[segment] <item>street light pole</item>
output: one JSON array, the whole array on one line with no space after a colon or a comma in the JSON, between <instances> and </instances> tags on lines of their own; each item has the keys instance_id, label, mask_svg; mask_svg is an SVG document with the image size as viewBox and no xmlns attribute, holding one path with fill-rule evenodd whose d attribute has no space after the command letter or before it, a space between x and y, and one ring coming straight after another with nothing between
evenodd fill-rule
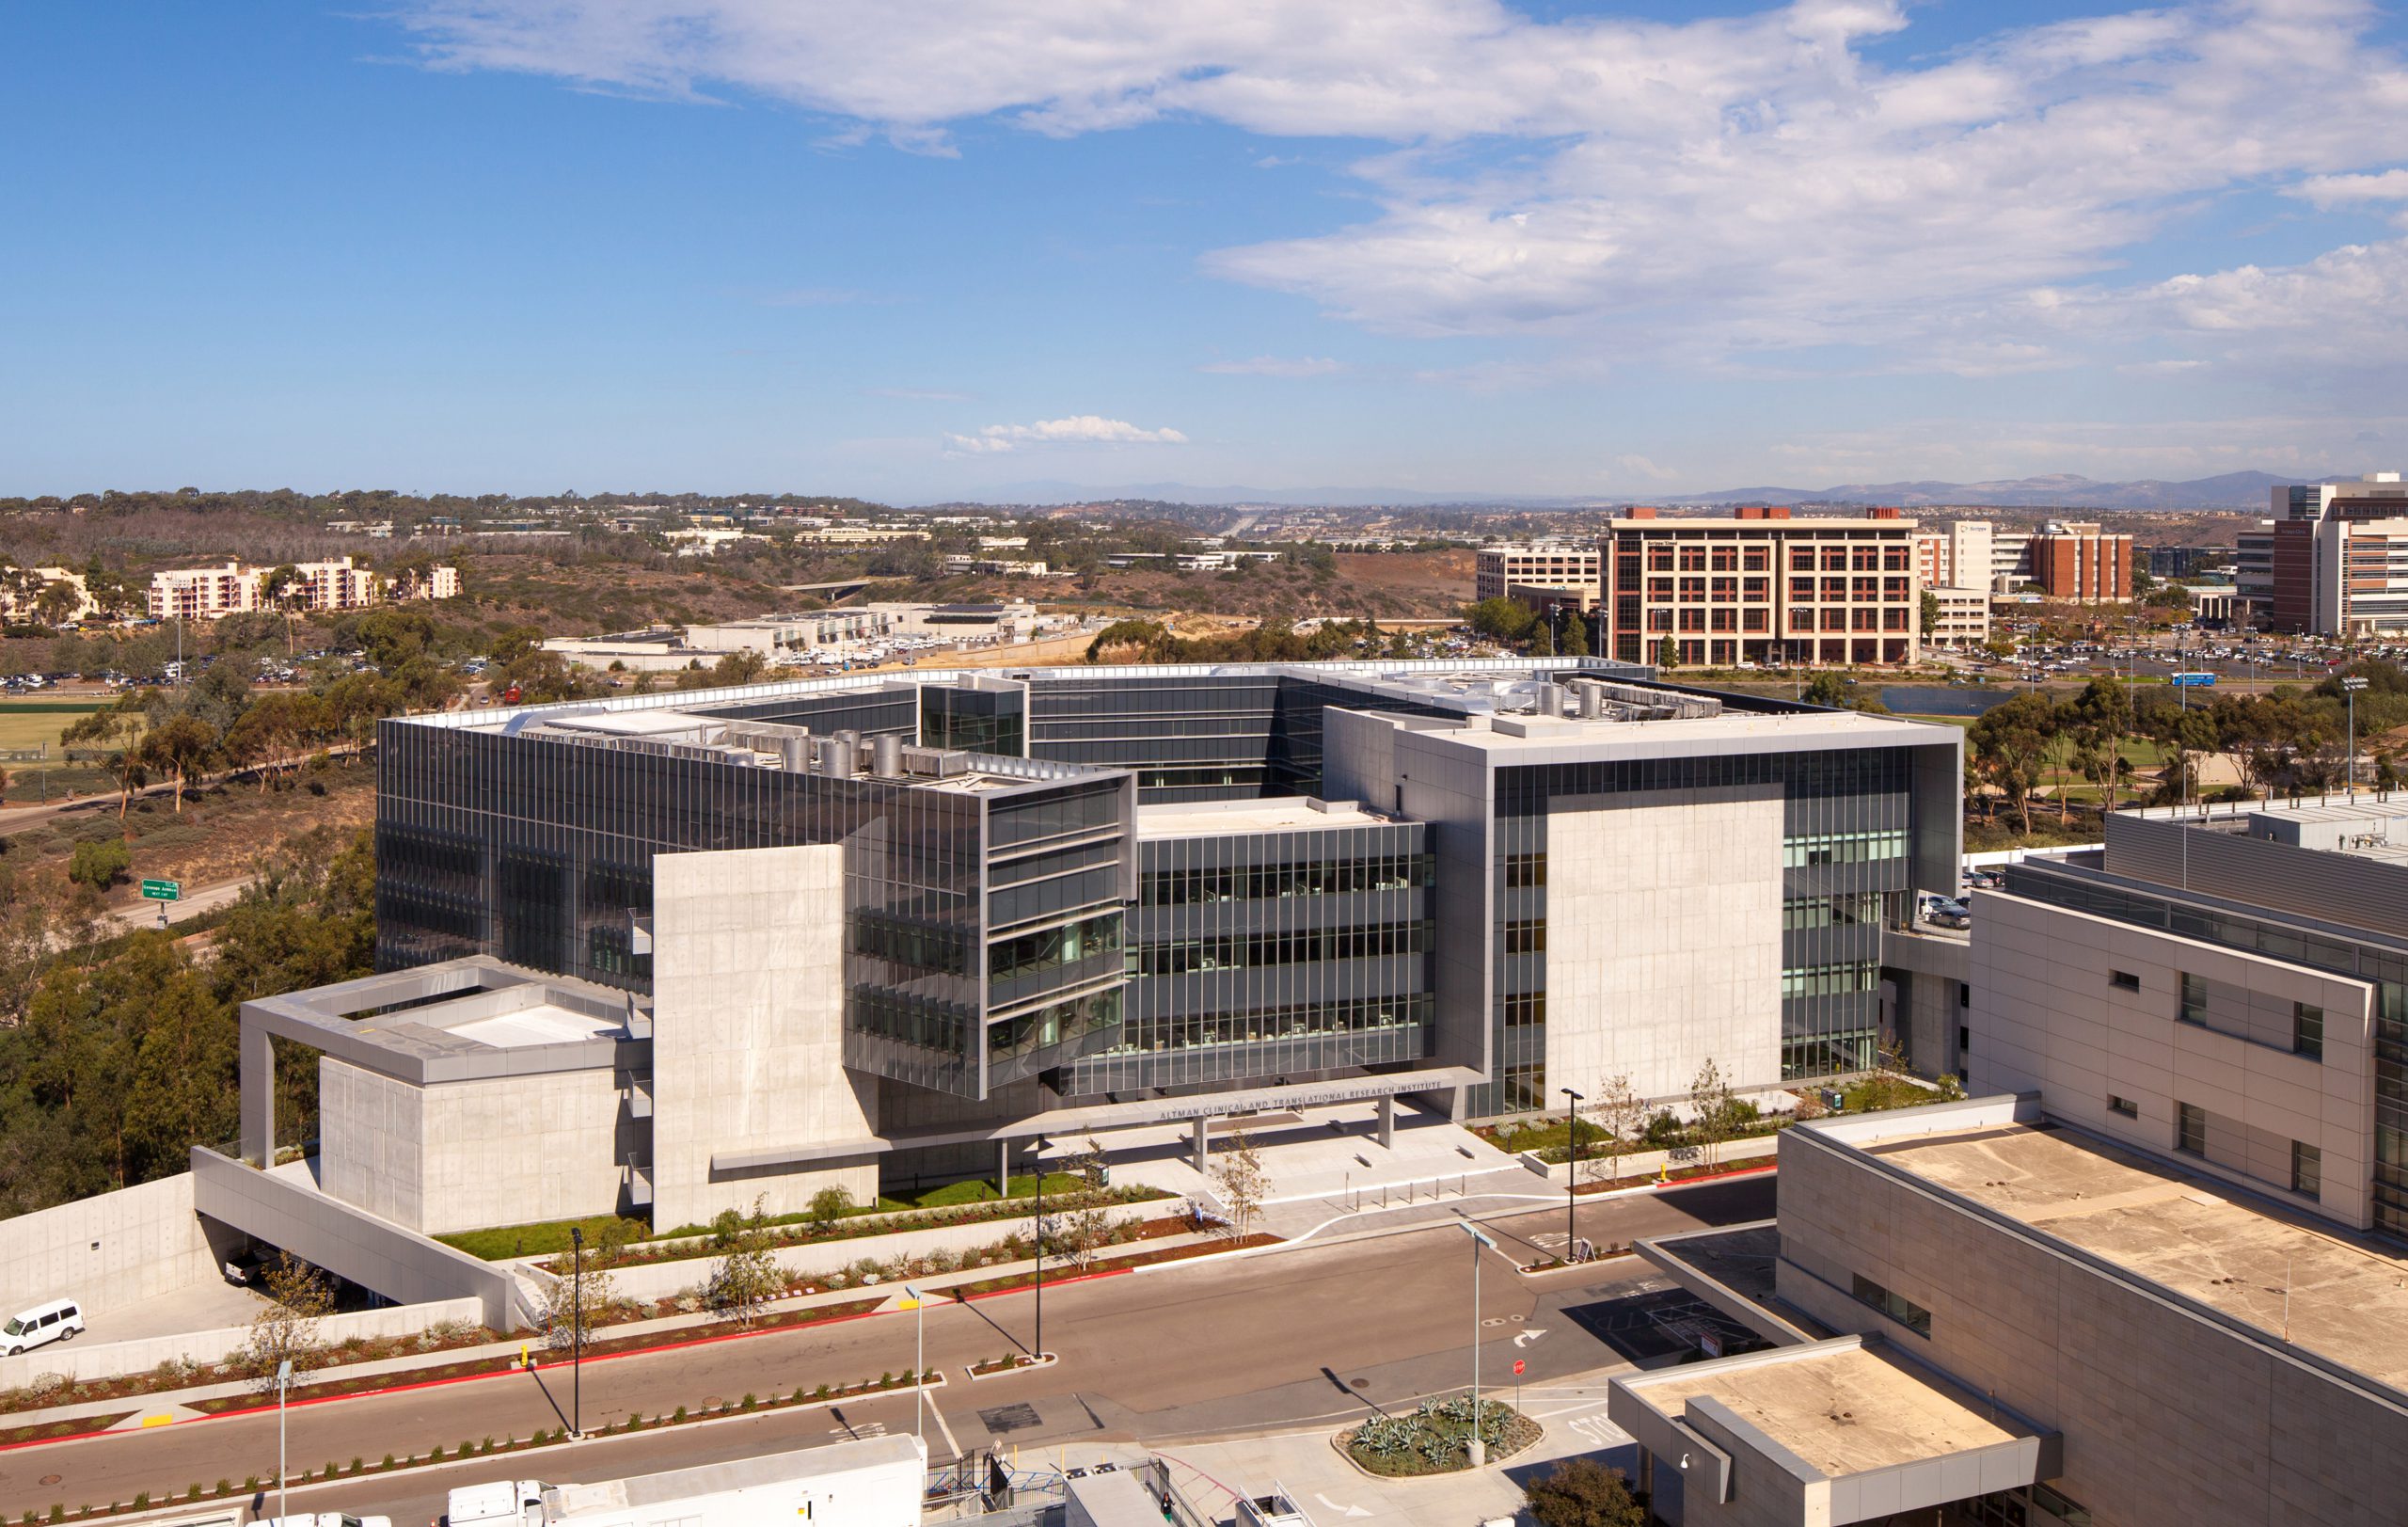
<instances>
[{"instance_id":1,"label":"street light pole","mask_svg":"<svg viewBox=\"0 0 2408 1527\"><path fill-rule=\"evenodd\" d=\"M580 1226L572 1226L573 1277L572 1314L573 1335L573 1381L572 1434L581 1438L581 1336L582 1315L581 1282L582 1262L582 1231Z\"/></svg>"},{"instance_id":2,"label":"street light pole","mask_svg":"<svg viewBox=\"0 0 2408 1527\"><path fill-rule=\"evenodd\" d=\"M1576 1191L1579 1158L1579 1141L1577 1134L1577 1105L1585 1096L1570 1088L1561 1088L1560 1091L1567 1097L1567 1126L1570 1144L1570 1170L1567 1185L1567 1238L1563 1260L1567 1266L1574 1262L1576 1244Z\"/></svg>"},{"instance_id":3,"label":"street light pole","mask_svg":"<svg viewBox=\"0 0 2408 1527\"><path fill-rule=\"evenodd\" d=\"M1035 1331L1035 1360L1041 1363L1046 1357L1042 1338L1042 1279L1045 1244L1045 1224L1043 1215L1043 1153L1048 1147L1048 1141L1040 1135L1030 1145L1030 1158L1036 1176L1035 1198L1036 1210Z\"/></svg>"},{"instance_id":4,"label":"street light pole","mask_svg":"<svg viewBox=\"0 0 2408 1527\"><path fill-rule=\"evenodd\" d=\"M904 1292L913 1302L917 1326L915 1366L913 1380L915 1392L915 1436L919 1441L925 1464L925 1419L927 1407L925 1348L925 1313L927 1295L919 1288L906 1283Z\"/></svg>"},{"instance_id":5,"label":"street light pole","mask_svg":"<svg viewBox=\"0 0 2408 1527\"><path fill-rule=\"evenodd\" d=\"M2356 741L2354 726L2354 699L2357 692L2367 687L2367 678L2357 676L2350 676L2342 678L2341 685L2345 692L2348 708L2348 748L2347 760L2348 777L2345 794L2349 799L2354 799Z\"/></svg>"},{"instance_id":6,"label":"street light pole","mask_svg":"<svg viewBox=\"0 0 2408 1527\"><path fill-rule=\"evenodd\" d=\"M276 1376L278 1403L279 1464L277 1481L279 1503L277 1516L284 1520L289 1520L287 1494L286 1398L293 1373L293 1364L289 1359L279 1361Z\"/></svg>"},{"instance_id":7,"label":"street light pole","mask_svg":"<svg viewBox=\"0 0 2408 1527\"><path fill-rule=\"evenodd\" d=\"M1473 1283L1471 1354L1471 1435L1467 1450L1468 1465L1474 1469L1485 1464L1485 1445L1481 1434L1480 1363L1481 1301L1481 1252L1483 1248L1494 1249L1496 1243L1469 1221L1459 1221L1461 1228L1472 1238Z\"/></svg>"}]
</instances>

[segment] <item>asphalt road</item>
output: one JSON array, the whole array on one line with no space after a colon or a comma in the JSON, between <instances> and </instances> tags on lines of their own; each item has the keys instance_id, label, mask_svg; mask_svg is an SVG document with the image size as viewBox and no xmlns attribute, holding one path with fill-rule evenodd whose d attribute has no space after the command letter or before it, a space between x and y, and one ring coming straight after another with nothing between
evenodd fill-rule
<instances>
[{"instance_id":1,"label":"asphalt road","mask_svg":"<svg viewBox=\"0 0 2408 1527\"><path fill-rule=\"evenodd\" d=\"M1025 1294L928 1308L927 1362L946 1374L927 1436L936 1459L988 1447L1074 1447L1080 1440L1171 1441L1347 1419L1468 1380L1473 1243L1450 1222L1408 1233L1058 1285L1044 1295L1045 1345L1062 1358L1054 1367L972 1383L962 1367L1031 1343L1037 1300ZM381 1480L372 1477L293 1493L293 1509L388 1513L400 1523L433 1519L449 1487L519 1472L537 1478L608 1478L912 1426L909 1393L655 1434L645 1433ZM582 1404L587 1424L864 1378L913 1365L914 1316L894 1314L586 1363ZM276 1475L278 1420L273 1411L0 1452L0 1520L50 1507L182 1494L189 1484ZM1616 1361L1594 1310L1664 1281L1637 1258L1524 1280L1510 1265L1560 1247L1565 1215L1560 1206L1484 1222L1502 1250L1483 1254L1479 1313L1484 1383L1507 1384L1516 1357L1538 1384ZM291 1408L289 1456L296 1469L560 1427L573 1401L569 1373L559 1369ZM1776 1181L1767 1175L1579 1206L1579 1234L1600 1242L1771 1217Z\"/></svg>"}]
</instances>

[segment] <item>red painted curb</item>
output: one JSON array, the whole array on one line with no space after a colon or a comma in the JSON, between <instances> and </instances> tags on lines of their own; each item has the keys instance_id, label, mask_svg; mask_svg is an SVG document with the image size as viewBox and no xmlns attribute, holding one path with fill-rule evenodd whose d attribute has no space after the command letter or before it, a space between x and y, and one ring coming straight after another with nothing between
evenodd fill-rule
<instances>
[{"instance_id":1,"label":"red painted curb","mask_svg":"<svg viewBox=\"0 0 2408 1527\"><path fill-rule=\"evenodd\" d=\"M514 1363L491 1371L400 1383L340 1394L325 1394L286 1401L288 1408L390 1395L494 1378L531 1371L539 1372L572 1366L570 1359L537 1362L527 1368ZM735 1331L591 1356L583 1360L595 1362L663 1353L715 1344L819 1328L898 1312L872 1310L821 1319L794 1322L768 1328ZM117 1435L108 1426L81 1433L0 1444L0 1452ZM167 1424L172 1425L274 1412L276 1404L266 1404L212 1412ZM1131 1274L1134 1267L1117 1267L1047 1280L1049 1287ZM1033 1291L1035 1283L973 1294L966 1299L980 1299ZM122 1435L138 1435L155 1428L135 1428Z\"/></svg>"}]
</instances>

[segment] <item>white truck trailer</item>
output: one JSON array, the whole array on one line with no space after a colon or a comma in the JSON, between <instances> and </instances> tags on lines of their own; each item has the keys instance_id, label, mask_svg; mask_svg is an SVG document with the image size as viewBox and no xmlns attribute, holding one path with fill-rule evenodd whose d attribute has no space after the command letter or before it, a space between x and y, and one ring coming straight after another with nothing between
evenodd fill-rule
<instances>
[{"instance_id":1,"label":"white truck trailer","mask_svg":"<svg viewBox=\"0 0 2408 1527\"><path fill-rule=\"evenodd\" d=\"M920 1443L911 1436L883 1436L599 1483L552 1485L531 1480L499 1481L451 1490L447 1517L450 1527L918 1527L926 1480L926 1459Z\"/></svg>"}]
</instances>

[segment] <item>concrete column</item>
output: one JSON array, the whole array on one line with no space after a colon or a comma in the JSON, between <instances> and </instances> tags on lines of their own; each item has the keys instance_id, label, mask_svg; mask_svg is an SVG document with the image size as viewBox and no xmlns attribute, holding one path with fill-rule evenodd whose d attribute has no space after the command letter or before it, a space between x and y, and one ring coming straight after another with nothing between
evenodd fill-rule
<instances>
[{"instance_id":1,"label":"concrete column","mask_svg":"<svg viewBox=\"0 0 2408 1527\"><path fill-rule=\"evenodd\" d=\"M998 1184L999 1193L1007 1195L1012 1142L1006 1138L998 1141L999 1151L999 1169Z\"/></svg>"},{"instance_id":2,"label":"concrete column","mask_svg":"<svg viewBox=\"0 0 2408 1527\"><path fill-rule=\"evenodd\" d=\"M1199 1175L1207 1175L1209 1155L1208 1120L1199 1116L1194 1122L1193 1139L1194 1168Z\"/></svg>"},{"instance_id":3,"label":"concrete column","mask_svg":"<svg viewBox=\"0 0 2408 1527\"><path fill-rule=\"evenodd\" d=\"M1396 1113L1396 1099L1392 1093L1380 1097L1378 1107L1378 1141L1383 1148L1393 1149Z\"/></svg>"},{"instance_id":4,"label":"concrete column","mask_svg":"<svg viewBox=\"0 0 2408 1527\"><path fill-rule=\"evenodd\" d=\"M240 1027L238 1066L240 1074L242 1149L244 1158L262 1168L273 1165L275 1146L275 1059L272 1038L263 1026L244 1022Z\"/></svg>"}]
</instances>

